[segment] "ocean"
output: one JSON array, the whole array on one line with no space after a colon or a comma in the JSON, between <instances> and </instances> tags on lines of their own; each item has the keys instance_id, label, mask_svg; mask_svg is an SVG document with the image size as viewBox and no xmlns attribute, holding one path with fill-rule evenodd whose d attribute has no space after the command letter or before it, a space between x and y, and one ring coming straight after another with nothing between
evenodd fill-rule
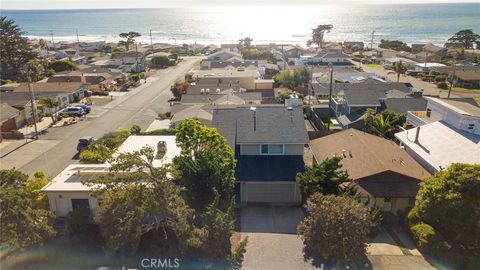
<instances>
[{"instance_id":1,"label":"ocean","mask_svg":"<svg viewBox=\"0 0 480 270\"><path fill-rule=\"evenodd\" d=\"M186 43L215 44L235 42L243 36L248 36L254 39L254 43L290 43L304 45L308 39L312 28L319 24L331 24L335 27L331 32L326 34L325 39L329 41L361 41L370 42L374 30L374 43L379 43L380 39L396 39L409 43L432 43L441 45L456 32L463 29L473 29L476 33L480 33L480 3L464 3L462 4L416 4L394 5L345 5L339 6L329 5L307 6L303 5L275 6L247 6L237 7L233 6L188 8L122 9L47 10L0 10L1 15L14 20L26 32L26 36L34 38L41 37L51 39L51 30L55 41L76 41L78 32L80 41L91 41L95 40L118 41L118 34L122 32L135 31L143 35L136 40L150 43L150 29L154 42Z\"/></svg>"}]
</instances>

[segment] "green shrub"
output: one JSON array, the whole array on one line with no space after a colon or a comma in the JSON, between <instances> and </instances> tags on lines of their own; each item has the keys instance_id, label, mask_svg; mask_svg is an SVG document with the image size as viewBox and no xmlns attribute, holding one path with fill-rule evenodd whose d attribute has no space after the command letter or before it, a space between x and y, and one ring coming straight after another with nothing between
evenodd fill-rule
<instances>
[{"instance_id":1,"label":"green shrub","mask_svg":"<svg viewBox=\"0 0 480 270\"><path fill-rule=\"evenodd\" d=\"M430 225L423 223L419 223L414 225L410 228L412 233L420 248L424 249L428 248L429 244L431 244L432 239L435 237L435 230Z\"/></svg>"},{"instance_id":2,"label":"green shrub","mask_svg":"<svg viewBox=\"0 0 480 270\"><path fill-rule=\"evenodd\" d=\"M90 227L94 222L93 215L89 208L81 208L75 210L71 212L67 215L67 227L69 235L72 236L82 235L84 236L88 235Z\"/></svg>"},{"instance_id":3,"label":"green shrub","mask_svg":"<svg viewBox=\"0 0 480 270\"><path fill-rule=\"evenodd\" d=\"M444 75L436 75L435 77L435 81L438 82L445 82L446 80L446 76Z\"/></svg>"},{"instance_id":4,"label":"green shrub","mask_svg":"<svg viewBox=\"0 0 480 270\"><path fill-rule=\"evenodd\" d=\"M92 150L88 149L83 151L80 153L80 162L86 164L97 164L104 163L108 157L107 157L99 151L94 149Z\"/></svg>"},{"instance_id":5,"label":"green shrub","mask_svg":"<svg viewBox=\"0 0 480 270\"><path fill-rule=\"evenodd\" d=\"M414 207L408 212L407 216L408 220L411 225L417 224L421 222L421 218L419 214L418 209L417 207Z\"/></svg>"},{"instance_id":6,"label":"green shrub","mask_svg":"<svg viewBox=\"0 0 480 270\"><path fill-rule=\"evenodd\" d=\"M168 67L171 63L170 64L170 59L166 56L154 56L151 61L151 66L154 68L164 68Z\"/></svg>"},{"instance_id":7,"label":"green shrub","mask_svg":"<svg viewBox=\"0 0 480 270\"><path fill-rule=\"evenodd\" d=\"M69 71L76 70L77 68L75 64L69 60L61 60L53 62L49 65L48 69L52 69L56 72Z\"/></svg>"},{"instance_id":8,"label":"green shrub","mask_svg":"<svg viewBox=\"0 0 480 270\"><path fill-rule=\"evenodd\" d=\"M139 135L141 132L141 127L137 125L132 125L132 127L130 129L130 133L133 135Z\"/></svg>"},{"instance_id":9,"label":"green shrub","mask_svg":"<svg viewBox=\"0 0 480 270\"><path fill-rule=\"evenodd\" d=\"M176 135L176 130L174 129L156 129L158 130L154 130L147 132L143 133L143 135Z\"/></svg>"},{"instance_id":10,"label":"green shrub","mask_svg":"<svg viewBox=\"0 0 480 270\"><path fill-rule=\"evenodd\" d=\"M130 131L126 129L120 129L120 130L112 132L107 133L100 138L96 141L95 141L94 145L103 145L110 149L115 149L119 146L127 139L130 134Z\"/></svg>"},{"instance_id":11,"label":"green shrub","mask_svg":"<svg viewBox=\"0 0 480 270\"><path fill-rule=\"evenodd\" d=\"M448 89L448 86L446 82L441 82L437 84L438 88L444 89Z\"/></svg>"}]
</instances>

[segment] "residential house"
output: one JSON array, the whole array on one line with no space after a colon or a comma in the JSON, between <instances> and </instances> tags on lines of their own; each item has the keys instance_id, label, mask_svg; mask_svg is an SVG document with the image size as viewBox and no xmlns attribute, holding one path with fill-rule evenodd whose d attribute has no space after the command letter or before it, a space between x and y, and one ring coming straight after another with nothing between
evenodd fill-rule
<instances>
[{"instance_id":1,"label":"residential house","mask_svg":"<svg viewBox=\"0 0 480 270\"><path fill-rule=\"evenodd\" d=\"M60 107L64 107L70 103L77 102L85 97L86 92L88 89L88 84L80 82L63 82L59 83L55 82L48 82L44 83L32 83L31 86L32 90L35 95L42 96L57 96L60 103ZM29 92L28 84L22 83L13 91L16 93Z\"/></svg>"},{"instance_id":2,"label":"residential house","mask_svg":"<svg viewBox=\"0 0 480 270\"><path fill-rule=\"evenodd\" d=\"M418 53L424 50L424 47L428 44L412 44L411 46L413 54L414 53Z\"/></svg>"},{"instance_id":3,"label":"residential house","mask_svg":"<svg viewBox=\"0 0 480 270\"><path fill-rule=\"evenodd\" d=\"M296 174L304 171L305 164L303 159L304 145L308 143L308 138L302 108L298 107L285 107L281 105L259 105L255 107L218 108L214 110L212 124L225 138L235 152L237 188L241 203L276 203L297 204L301 203L301 196L295 181Z\"/></svg>"},{"instance_id":4,"label":"residential house","mask_svg":"<svg viewBox=\"0 0 480 270\"><path fill-rule=\"evenodd\" d=\"M404 212L414 205L415 199L423 178L430 174L403 150L398 147L395 143L389 140L354 129L348 129L310 141L310 147L313 153L314 163L319 165L323 160L336 156L342 158L341 163L342 167L348 174L351 180L347 185L356 187L361 196L364 201L370 198L370 204L378 206L382 211L396 214L400 211Z\"/></svg>"},{"instance_id":5,"label":"residential house","mask_svg":"<svg viewBox=\"0 0 480 270\"><path fill-rule=\"evenodd\" d=\"M234 107L238 105L256 105L261 104L262 98L262 94L259 92L234 91L233 89L224 90L223 92L210 92L210 88L203 88L199 94L186 94L182 95L181 102L174 104L171 108L171 115L170 124L171 128L175 128L179 123L186 119L194 119L198 120L207 126L212 126L213 110L219 107Z\"/></svg>"},{"instance_id":6,"label":"residential house","mask_svg":"<svg viewBox=\"0 0 480 270\"><path fill-rule=\"evenodd\" d=\"M420 111L409 111L407 115L407 121L415 127L395 134L395 136L408 153L430 172L434 173L447 168L453 163L458 162L472 164L480 164L480 108L476 102L472 99L444 99L429 97L425 97L428 101L426 110Z\"/></svg>"},{"instance_id":7,"label":"residential house","mask_svg":"<svg viewBox=\"0 0 480 270\"><path fill-rule=\"evenodd\" d=\"M348 42L350 41L345 41L343 44L343 48L346 52L352 54L350 53L362 51L364 50L364 42L356 41Z\"/></svg>"},{"instance_id":8,"label":"residential house","mask_svg":"<svg viewBox=\"0 0 480 270\"><path fill-rule=\"evenodd\" d=\"M480 66L445 66L441 67L434 68L435 71L445 74L450 78L454 78L452 81L453 85L467 88L480 88Z\"/></svg>"},{"instance_id":9,"label":"residential house","mask_svg":"<svg viewBox=\"0 0 480 270\"><path fill-rule=\"evenodd\" d=\"M232 51L225 50L221 50L221 51L216 52L207 56L206 60L219 61L228 61L232 59L233 58L242 59L242 55L240 53Z\"/></svg>"},{"instance_id":10,"label":"residential house","mask_svg":"<svg viewBox=\"0 0 480 270\"><path fill-rule=\"evenodd\" d=\"M237 53L237 54L240 53L239 45L238 43L235 43L231 44L221 44L220 47L221 50L226 51Z\"/></svg>"},{"instance_id":11,"label":"residential house","mask_svg":"<svg viewBox=\"0 0 480 270\"><path fill-rule=\"evenodd\" d=\"M17 123L17 119L20 115L19 110L15 108L4 102L0 102L0 127L1 132L6 132L10 131L15 130L18 128Z\"/></svg>"},{"instance_id":12,"label":"residential house","mask_svg":"<svg viewBox=\"0 0 480 270\"><path fill-rule=\"evenodd\" d=\"M130 52L112 54L111 59L114 60L120 60L122 64L123 65L127 66L130 70L132 72L141 72L145 71L146 65L146 61L145 56L143 53L139 52L134 52L130 51Z\"/></svg>"},{"instance_id":13,"label":"residential house","mask_svg":"<svg viewBox=\"0 0 480 270\"><path fill-rule=\"evenodd\" d=\"M15 126L17 130L22 127L29 122L32 121L32 114L30 98L30 94L25 92L16 93L14 92L0 92L0 99L2 104L9 104L7 105L16 109L19 115L15 115ZM38 93L35 96L34 105L39 98ZM4 113L2 109L1 115L3 116ZM9 107L10 114L12 111Z\"/></svg>"},{"instance_id":14,"label":"residential house","mask_svg":"<svg viewBox=\"0 0 480 270\"><path fill-rule=\"evenodd\" d=\"M192 77L196 80L209 79L212 81L217 81L221 83L230 83L234 84L238 83L242 87L246 89L255 89L256 85L254 81L260 78L260 73L256 70L247 70L239 69L235 70L215 69L211 70L199 70L194 72Z\"/></svg>"},{"instance_id":15,"label":"residential house","mask_svg":"<svg viewBox=\"0 0 480 270\"><path fill-rule=\"evenodd\" d=\"M259 63L263 63L263 61L266 65L266 60L262 60L258 61L256 60L231 59L227 61L217 60L205 60L201 61L200 66L201 70L220 69L248 69L255 70L259 67Z\"/></svg>"},{"instance_id":16,"label":"residential house","mask_svg":"<svg viewBox=\"0 0 480 270\"><path fill-rule=\"evenodd\" d=\"M116 83L113 77L110 73L87 73L76 71L71 71L73 72L57 74L47 79L47 83L55 83L80 82L85 84L89 84L91 90L97 90L103 89L108 86Z\"/></svg>"},{"instance_id":17,"label":"residential house","mask_svg":"<svg viewBox=\"0 0 480 270\"><path fill-rule=\"evenodd\" d=\"M398 57L390 57L392 58L387 58L383 59L382 63L384 68L387 69L393 69L396 63L401 61L403 66L404 66L409 70L413 70L418 63L412 60L406 58Z\"/></svg>"},{"instance_id":18,"label":"residential house","mask_svg":"<svg viewBox=\"0 0 480 270\"><path fill-rule=\"evenodd\" d=\"M417 63L415 66L415 71L424 72L428 73L432 70L439 67L445 67L445 65L440 63L432 62L427 62L423 63Z\"/></svg>"},{"instance_id":19,"label":"residential house","mask_svg":"<svg viewBox=\"0 0 480 270\"><path fill-rule=\"evenodd\" d=\"M349 56L340 51L334 50L332 51L328 51L324 53L319 54L315 56L302 56L295 61L295 65L302 66L318 66L316 65L324 66L328 66L330 63L335 66L351 66L353 65L350 60Z\"/></svg>"},{"instance_id":20,"label":"residential house","mask_svg":"<svg viewBox=\"0 0 480 270\"><path fill-rule=\"evenodd\" d=\"M66 217L68 213L78 208L87 207L95 214L98 209L99 202L97 198L92 196L92 188L81 182L96 177L104 176L109 173L110 164L72 164L67 167L59 174L50 181L41 191L46 193L49 203L50 210L58 217ZM180 154L180 150L177 146L175 140L175 136L130 136L119 148L115 154L122 153L129 153L140 150L142 147L149 146L154 149L154 156L153 165L158 167L172 162L173 158ZM161 146L166 146L166 151L161 155L156 155L162 151Z\"/></svg>"},{"instance_id":21,"label":"residential house","mask_svg":"<svg viewBox=\"0 0 480 270\"><path fill-rule=\"evenodd\" d=\"M367 72L359 72L351 70L341 70L333 72L333 81L336 83L360 83L365 81L370 78L377 78L377 75L375 73ZM330 72L328 71L313 73L313 81L320 83L330 83Z\"/></svg>"},{"instance_id":22,"label":"residential house","mask_svg":"<svg viewBox=\"0 0 480 270\"><path fill-rule=\"evenodd\" d=\"M287 58L298 58L302 55L303 51L303 50L300 46L296 45L295 46L291 45L286 45L288 46L280 46L281 49L280 49L283 53L283 55Z\"/></svg>"}]
</instances>

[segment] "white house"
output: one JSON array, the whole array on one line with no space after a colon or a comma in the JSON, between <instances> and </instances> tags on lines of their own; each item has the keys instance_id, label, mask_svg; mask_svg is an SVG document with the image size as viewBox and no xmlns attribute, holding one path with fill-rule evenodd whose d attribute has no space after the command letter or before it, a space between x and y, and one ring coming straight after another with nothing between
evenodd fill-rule
<instances>
[{"instance_id":1,"label":"white house","mask_svg":"<svg viewBox=\"0 0 480 270\"><path fill-rule=\"evenodd\" d=\"M464 100L432 98L433 97L425 97L428 101L426 111L415 111L407 113L407 121L417 127L397 133L396 132L395 136L408 153L430 172L434 173L447 168L453 163L480 164L480 107L477 106Z\"/></svg>"},{"instance_id":2,"label":"white house","mask_svg":"<svg viewBox=\"0 0 480 270\"><path fill-rule=\"evenodd\" d=\"M91 209L94 214L98 208L98 201L96 197L91 196L91 187L84 185L82 181L107 174L110 168L110 164L72 164L67 167L47 184L41 191L47 193L50 209L57 217L64 217L70 212L78 208L87 207ZM175 136L130 136L120 147L114 155L121 153L130 153L140 149L145 146L150 146L155 149L154 156L155 154L154 166L160 166L164 164L171 163L174 157L180 154L180 150L176 145Z\"/></svg>"}]
</instances>

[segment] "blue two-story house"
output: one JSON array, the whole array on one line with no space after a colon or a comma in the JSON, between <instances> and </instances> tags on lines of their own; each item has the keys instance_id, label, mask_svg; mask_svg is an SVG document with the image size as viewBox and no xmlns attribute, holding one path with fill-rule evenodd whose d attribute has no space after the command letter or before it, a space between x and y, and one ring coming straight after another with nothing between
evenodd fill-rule
<instances>
[{"instance_id":1,"label":"blue two-story house","mask_svg":"<svg viewBox=\"0 0 480 270\"><path fill-rule=\"evenodd\" d=\"M214 110L212 124L227 140L230 145L235 151L235 157L237 161L236 174L238 195L242 203L274 203L297 204L301 202L301 195L295 181L296 173L304 171L305 165L303 157L305 145L309 142L302 109L298 107L294 108L281 105L255 105L256 107L243 106L231 108L218 108Z\"/></svg>"}]
</instances>

